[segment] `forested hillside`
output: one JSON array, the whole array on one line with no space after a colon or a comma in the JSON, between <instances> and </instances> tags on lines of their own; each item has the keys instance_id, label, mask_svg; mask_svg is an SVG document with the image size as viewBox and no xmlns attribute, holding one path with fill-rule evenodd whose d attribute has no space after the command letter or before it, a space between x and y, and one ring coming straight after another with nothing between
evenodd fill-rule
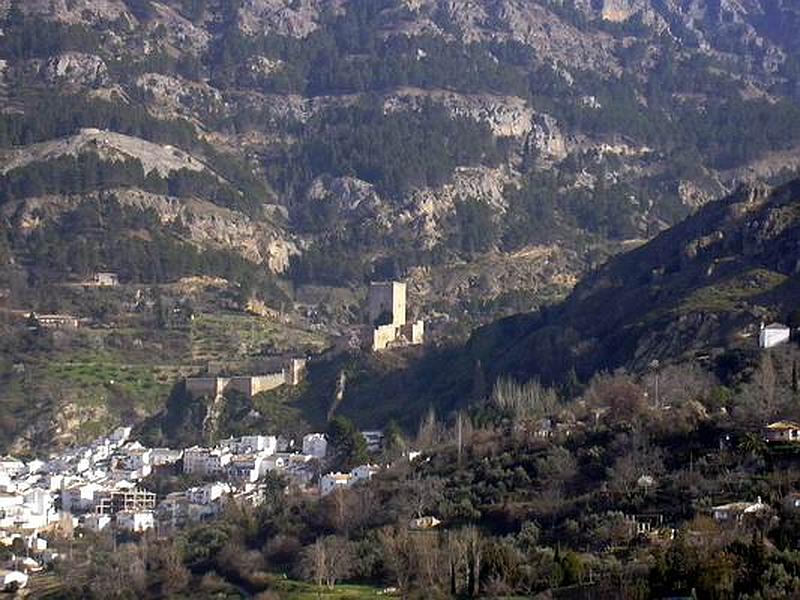
<instances>
[{"instance_id":1,"label":"forested hillside","mask_svg":"<svg viewBox=\"0 0 800 600\"><path fill-rule=\"evenodd\" d=\"M182 240L239 255L301 284L358 285L372 277L407 276L415 282L424 309L461 313L478 320L532 307L568 290L575 276L618 249L622 241L646 239L747 176L779 181L796 171L799 127L797 45L789 30L799 17L789 2L757 2L745 10L737 4L668 3L528 3L511 0L467 4L430 0L341 0L336 2L264 0L123 0L59 2L3 2L0 141L5 163L22 166L3 169L0 193L7 229L28 236L31 210L45 214L36 227L57 227L65 201L73 208L96 193L136 189L147 193L163 224L175 228L174 214L164 208L164 201L198 199L234 212L218 222L221 232L214 241L184 230ZM136 139L187 155L197 168L173 168L140 162ZM38 146L79 135L88 128L123 134L132 139L108 148L100 139L43 153ZM514 291L503 277L519 267L531 247L549 251L561 277L555 280L543 264L529 269ZM230 230L243 220L253 225L256 242L248 246ZM25 260L24 244L12 252L17 266L38 275L38 262ZM210 208L203 203L183 209L182 219L203 216ZM489 266L460 269L490 255ZM427 278L446 282L428 287Z\"/></svg>"},{"instance_id":2,"label":"forested hillside","mask_svg":"<svg viewBox=\"0 0 800 600\"><path fill-rule=\"evenodd\" d=\"M348 337L362 321L366 282L399 277L409 282L410 316L424 318L433 344L468 339L472 328L509 315L532 312L566 296L580 277L619 252L634 248L749 178L781 184L800 169L800 48L792 32L799 16L792 2L600 2L393 0L3 0L0 4L0 306L7 338L27 340L7 348L0 365L1 397L16 421L7 424L8 439L47 439L60 408L87 401L99 422L118 420L119 390L102 378L85 381L74 371L139 370L167 360L174 376L203 369L234 339L240 344L230 352L244 361L307 345L269 337L290 331L320 348ZM603 346L607 332L589 328L577 357L560 354L572 332L555 331L552 353L531 322L551 317L523 316L489 328L472 340L478 350L450 374L491 381L500 371L561 377L546 362L565 359L583 379L599 368L657 356L626 329L618 344ZM313 376L330 383L343 369L356 374L348 389L366 422L386 415L367 400L386 373L399 398L413 393L418 408L402 416L412 423L432 395L445 412L463 400L460 385L421 391L402 360L367 364L339 357ZM62 332L28 332L24 322L29 313L66 313L91 326L74 340ZM331 391L326 383L298 402L314 418L328 414ZM131 397L139 420L165 409L137 386ZM82 287L102 270L118 274L122 289L106 292ZM40 413L23 402L31 393L52 399ZM63 366L66 385L54 392L52 366ZM223 313L211 334L203 326L214 311ZM456 350L437 348L443 365ZM149 355L138 351L150 340L158 344ZM421 367L426 374L438 369L436 359ZM271 335L247 334L251 326Z\"/></svg>"},{"instance_id":3,"label":"forested hillside","mask_svg":"<svg viewBox=\"0 0 800 600\"><path fill-rule=\"evenodd\" d=\"M347 395L336 411L376 428L392 418L412 430L429 408L444 418L487 396L498 379L545 382L569 398L585 382L604 373L627 372L641 375L675 367L696 367L733 387L747 381L759 363L759 326L778 321L796 329L800 323L800 182L796 180L778 187L744 186L729 196L709 204L644 245L616 256L585 277L566 299L535 312L515 315L477 329L463 346L432 349L423 356L412 353L386 358L367 356L322 364L310 373L314 386L293 400L310 416L326 414L340 370L347 374ZM764 418L778 418L778 411Z\"/></svg>"}]
</instances>

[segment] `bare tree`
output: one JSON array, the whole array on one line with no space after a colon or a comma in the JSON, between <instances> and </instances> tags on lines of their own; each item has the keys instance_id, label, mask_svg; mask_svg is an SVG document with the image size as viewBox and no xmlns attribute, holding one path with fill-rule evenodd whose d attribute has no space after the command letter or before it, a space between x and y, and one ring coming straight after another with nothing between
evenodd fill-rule
<instances>
[{"instance_id":1,"label":"bare tree","mask_svg":"<svg viewBox=\"0 0 800 600\"><path fill-rule=\"evenodd\" d=\"M406 527L384 527L378 533L384 565L389 573L393 576L398 588L402 592L407 592L416 570L415 555L416 548Z\"/></svg>"},{"instance_id":2,"label":"bare tree","mask_svg":"<svg viewBox=\"0 0 800 600\"><path fill-rule=\"evenodd\" d=\"M352 553L349 542L340 536L328 536L319 539L313 544L304 549L301 561L301 572L304 577L312 581L320 588L323 584L329 589L334 589L337 580L347 576L352 568Z\"/></svg>"},{"instance_id":3,"label":"bare tree","mask_svg":"<svg viewBox=\"0 0 800 600\"><path fill-rule=\"evenodd\" d=\"M190 574L188 570L184 565L182 553L180 549L174 541L169 541L165 543L154 544L150 547L153 561L159 566L158 570L163 574L162 583L162 587L168 596L179 592L185 590L189 583L190 579Z\"/></svg>"},{"instance_id":4,"label":"bare tree","mask_svg":"<svg viewBox=\"0 0 800 600\"><path fill-rule=\"evenodd\" d=\"M491 399L494 404L510 413L516 421L525 421L539 419L557 412L559 407L557 395L553 389L545 387L537 380L532 380L524 384L519 383L510 377L502 377L496 381L492 394Z\"/></svg>"},{"instance_id":5,"label":"bare tree","mask_svg":"<svg viewBox=\"0 0 800 600\"><path fill-rule=\"evenodd\" d=\"M421 449L430 449L439 442L440 428L434 408L431 406L420 424L417 437L417 446Z\"/></svg>"},{"instance_id":6,"label":"bare tree","mask_svg":"<svg viewBox=\"0 0 800 600\"><path fill-rule=\"evenodd\" d=\"M100 598L136 598L143 597L147 588L147 571L141 548L132 544L127 544L114 551L93 556L90 589L93 596Z\"/></svg>"},{"instance_id":7,"label":"bare tree","mask_svg":"<svg viewBox=\"0 0 800 600\"><path fill-rule=\"evenodd\" d=\"M615 462L609 473L610 477L609 487L612 492L624 497L629 498L636 494L639 490L638 484L642 476L654 479L664 473L663 453L658 449L652 449L648 447L641 448L635 448L619 457ZM643 491L648 491L647 485Z\"/></svg>"},{"instance_id":8,"label":"bare tree","mask_svg":"<svg viewBox=\"0 0 800 600\"><path fill-rule=\"evenodd\" d=\"M423 531L410 534L413 543L417 577L421 588L430 591L440 587L440 575L446 571L443 567L443 557L439 542L439 537L437 533L432 531Z\"/></svg>"},{"instance_id":9,"label":"bare tree","mask_svg":"<svg viewBox=\"0 0 800 600\"><path fill-rule=\"evenodd\" d=\"M621 373L611 374L599 374L592 379L584 396L587 405L599 411L608 423L624 422L632 425L637 423L646 409L644 390L627 375Z\"/></svg>"},{"instance_id":10,"label":"bare tree","mask_svg":"<svg viewBox=\"0 0 800 600\"><path fill-rule=\"evenodd\" d=\"M718 383L714 375L696 363L685 363L678 365L662 366L644 376L642 383L647 390L648 398L661 405L679 406L694 400L702 400L707 397Z\"/></svg>"},{"instance_id":11,"label":"bare tree","mask_svg":"<svg viewBox=\"0 0 800 600\"><path fill-rule=\"evenodd\" d=\"M441 500L443 496L444 482L439 477L419 477L409 481L408 489L408 500L409 508L415 517L423 517L426 513L434 508Z\"/></svg>"},{"instance_id":12,"label":"bare tree","mask_svg":"<svg viewBox=\"0 0 800 600\"><path fill-rule=\"evenodd\" d=\"M480 581L481 567L483 552L483 541L479 530L474 526L469 526L464 531L464 543L466 551L466 556L468 568L467 587L468 594L472 597L477 597L480 593Z\"/></svg>"},{"instance_id":13,"label":"bare tree","mask_svg":"<svg viewBox=\"0 0 800 600\"><path fill-rule=\"evenodd\" d=\"M466 553L464 541L460 531L455 531L451 530L447 532L446 544L449 566L449 586L451 596L457 596L463 588L466 581L466 574L467 570L466 559Z\"/></svg>"},{"instance_id":14,"label":"bare tree","mask_svg":"<svg viewBox=\"0 0 800 600\"><path fill-rule=\"evenodd\" d=\"M325 577L327 586L330 590L334 588L336 581L347 576L352 571L352 552L350 544L346 539L339 536L328 536L324 540L326 563L326 573Z\"/></svg>"},{"instance_id":15,"label":"bare tree","mask_svg":"<svg viewBox=\"0 0 800 600\"><path fill-rule=\"evenodd\" d=\"M317 587L321 587L325 579L326 562L325 549L322 538L318 538L315 543L303 549L301 557L300 568L302 577L314 582Z\"/></svg>"}]
</instances>

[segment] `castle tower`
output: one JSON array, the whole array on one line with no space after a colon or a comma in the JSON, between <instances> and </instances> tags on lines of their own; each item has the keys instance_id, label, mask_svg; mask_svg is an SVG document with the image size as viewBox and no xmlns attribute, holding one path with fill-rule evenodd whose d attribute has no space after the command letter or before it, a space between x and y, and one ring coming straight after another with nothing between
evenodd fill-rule
<instances>
[{"instance_id":1,"label":"castle tower","mask_svg":"<svg viewBox=\"0 0 800 600\"><path fill-rule=\"evenodd\" d=\"M368 302L369 316L370 323L374 326L391 324L396 327L400 327L406 324L406 283L393 281L391 282L374 282L370 285Z\"/></svg>"}]
</instances>

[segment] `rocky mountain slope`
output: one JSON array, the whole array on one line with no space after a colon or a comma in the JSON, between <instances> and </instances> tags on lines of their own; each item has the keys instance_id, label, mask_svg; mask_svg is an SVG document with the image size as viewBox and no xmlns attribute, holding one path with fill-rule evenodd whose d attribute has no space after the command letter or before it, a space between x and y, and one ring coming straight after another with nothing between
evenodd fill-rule
<instances>
[{"instance_id":1,"label":"rocky mountain slope","mask_svg":"<svg viewBox=\"0 0 800 600\"><path fill-rule=\"evenodd\" d=\"M732 364L737 375L747 372L744 366L757 360L759 324L777 321L800 327L800 179L775 188L759 184L744 186L725 198L707 204L696 213L640 247L619 254L581 280L569 297L540 311L506 318L478 329L464 346L438 348L423 355L409 353L392 357L364 357L318 365L310 374L316 385L296 401L308 416L321 415L329 407L335 378L343 371L347 376L346 392L336 410L365 426L377 426L392 418L412 429L432 406L441 417L472 403L483 401L498 378L510 376L520 381L534 379L556 386L587 382L594 374L621 368L639 374L677 364L694 363L724 376Z\"/></svg>"},{"instance_id":2,"label":"rocky mountain slope","mask_svg":"<svg viewBox=\"0 0 800 600\"><path fill-rule=\"evenodd\" d=\"M563 378L572 368L584 378L601 369L628 368L641 371L656 362L714 358L719 351L740 347L756 348L760 324L776 320L796 326L800 317L800 179L776 188L759 185L743 186L727 198L707 205L695 214L639 248L617 256L581 281L566 301L537 314L503 320L476 333L470 350L492 357L496 369L529 376L534 375L550 380Z\"/></svg>"},{"instance_id":3,"label":"rocky mountain slope","mask_svg":"<svg viewBox=\"0 0 800 600\"><path fill-rule=\"evenodd\" d=\"M46 229L86 198L109 197L155 210L169 236L198 248L224 249L297 284L360 285L367 279L428 273L415 290L426 312L483 319L531 307L567 292L576 276L632 241L647 239L708 200L733 189L741 178L785 179L798 169L800 68L795 30L799 11L790 1L708 2L493 0L454 2L443 0L107 0L3 1L0 76L3 215L14 239L7 240L18 266L35 270L26 238L35 227ZM436 286L467 264L477 278L486 273L481 263L499 271L492 286Z\"/></svg>"}]
</instances>

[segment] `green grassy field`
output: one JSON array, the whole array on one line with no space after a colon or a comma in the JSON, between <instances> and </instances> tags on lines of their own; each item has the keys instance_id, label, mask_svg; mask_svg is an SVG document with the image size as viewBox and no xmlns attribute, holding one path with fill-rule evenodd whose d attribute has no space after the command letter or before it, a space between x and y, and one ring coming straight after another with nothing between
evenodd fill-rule
<instances>
[{"instance_id":1,"label":"green grassy field","mask_svg":"<svg viewBox=\"0 0 800 600\"><path fill-rule=\"evenodd\" d=\"M328 600L357 600L366 598L387 597L400 597L396 594L382 594L382 588L369 586L359 585L337 584L332 591L324 586L320 587L307 583L287 579L276 591L283 598L290 600L316 600L320 598Z\"/></svg>"},{"instance_id":2,"label":"green grassy field","mask_svg":"<svg viewBox=\"0 0 800 600\"><path fill-rule=\"evenodd\" d=\"M302 353L324 350L329 341L324 335L270 320L245 314L219 312L199 314L189 330L157 329L144 322L129 321L118 328L82 328L75 331L44 332L23 352L7 358L6 374L0 392L0 407L7 418L0 422L0 446L7 446L25 428L36 423L39 430L52 423L59 410L66 418L60 419L62 433L65 421L79 443L104 434L121 423L134 423L161 411L174 385L185 377L204 369L209 361L220 361L246 369L252 359L275 353ZM269 420L280 423L296 421L298 412L281 403L273 405L264 405ZM23 364L24 371L11 373L11 364Z\"/></svg>"}]
</instances>

